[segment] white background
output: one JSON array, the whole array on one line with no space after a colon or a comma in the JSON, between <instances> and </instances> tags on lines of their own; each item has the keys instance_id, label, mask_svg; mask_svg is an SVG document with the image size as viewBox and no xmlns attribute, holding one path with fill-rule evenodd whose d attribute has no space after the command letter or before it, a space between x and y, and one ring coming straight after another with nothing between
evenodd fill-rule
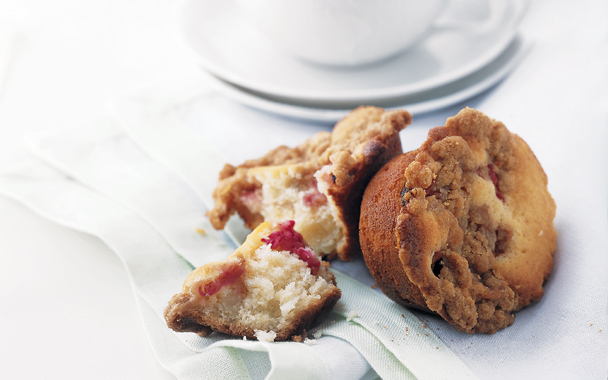
<instances>
[{"instance_id":1,"label":"white background","mask_svg":"<svg viewBox=\"0 0 608 380\"><path fill-rule=\"evenodd\" d=\"M141 323L127 274L117 256L96 238L59 226L40 217L14 201L0 196L0 378L9 379L57 378L84 379L167 379L174 378L157 363ZM199 71L188 51L177 43L172 22L180 3L164 0L115 0L93 1L71 0L0 0L0 66L12 49L7 78L0 92L0 165L16 162L25 155L20 145L22 135L28 132L77 126L105 114L106 100L111 96L135 86L157 82L177 81L196 75Z\"/></svg>"}]
</instances>

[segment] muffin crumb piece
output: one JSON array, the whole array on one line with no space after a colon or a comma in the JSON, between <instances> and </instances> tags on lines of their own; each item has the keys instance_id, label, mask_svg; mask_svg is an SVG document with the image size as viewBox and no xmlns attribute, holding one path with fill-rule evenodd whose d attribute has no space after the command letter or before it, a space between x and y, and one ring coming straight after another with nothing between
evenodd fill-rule
<instances>
[{"instance_id":1,"label":"muffin crumb piece","mask_svg":"<svg viewBox=\"0 0 608 380\"><path fill-rule=\"evenodd\" d=\"M272 331L255 330L255 337L259 340L257 341L268 342L274 342L274 341L276 337L276 332Z\"/></svg>"}]
</instances>

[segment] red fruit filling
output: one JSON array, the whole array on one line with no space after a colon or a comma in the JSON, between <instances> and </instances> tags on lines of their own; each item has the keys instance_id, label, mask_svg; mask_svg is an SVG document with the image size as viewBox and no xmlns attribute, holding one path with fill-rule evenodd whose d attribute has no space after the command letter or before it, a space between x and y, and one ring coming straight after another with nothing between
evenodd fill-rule
<instances>
[{"instance_id":1,"label":"red fruit filling","mask_svg":"<svg viewBox=\"0 0 608 380\"><path fill-rule=\"evenodd\" d=\"M295 222L296 221L291 220L285 221L278 224L279 229L273 232L266 238L261 239L263 242L270 245L273 250L288 251L295 254L298 248L302 248L305 247L304 240L301 234L294 230Z\"/></svg>"},{"instance_id":2,"label":"red fruit filling","mask_svg":"<svg viewBox=\"0 0 608 380\"><path fill-rule=\"evenodd\" d=\"M497 198L504 202L505 200L503 193L499 190L498 185L498 178L494 169L494 165L490 164L486 167L488 168L488 173L487 175L480 170L482 169L477 169L477 174L481 177L487 180L488 178L492 182L495 188L495 193Z\"/></svg>"},{"instance_id":3,"label":"red fruit filling","mask_svg":"<svg viewBox=\"0 0 608 380\"><path fill-rule=\"evenodd\" d=\"M298 248L295 253L299 259L305 262L311 270L311 274L317 275L320 268L320 262L317 256L312 249L308 247Z\"/></svg>"},{"instance_id":4,"label":"red fruit filling","mask_svg":"<svg viewBox=\"0 0 608 380\"><path fill-rule=\"evenodd\" d=\"M305 245L302 235L293 229L295 221L292 220L279 223L279 229L271 233L267 238L263 238L262 241L270 246L274 250L283 251L287 251L296 256L307 264L311 270L311 274L315 275L318 273L320 266L320 262L317 256L310 248Z\"/></svg>"},{"instance_id":5,"label":"red fruit filling","mask_svg":"<svg viewBox=\"0 0 608 380\"><path fill-rule=\"evenodd\" d=\"M261 187L256 189L248 190L244 192L240 195L240 200L250 211L255 213L260 211L263 196Z\"/></svg>"},{"instance_id":6,"label":"red fruit filling","mask_svg":"<svg viewBox=\"0 0 608 380\"><path fill-rule=\"evenodd\" d=\"M327 199L325 195L319 192L317 184L317 179L314 177L312 177L310 185L310 189L304 194L303 198L303 202L305 206L310 207L317 207L323 205L327 203Z\"/></svg>"},{"instance_id":7,"label":"red fruit filling","mask_svg":"<svg viewBox=\"0 0 608 380\"><path fill-rule=\"evenodd\" d=\"M198 291L201 296L210 296L218 292L222 287L233 283L240 277L245 273L244 259L240 258L238 262L232 262L226 265L219 269L219 273L214 280L206 284L199 286Z\"/></svg>"},{"instance_id":8,"label":"red fruit filling","mask_svg":"<svg viewBox=\"0 0 608 380\"><path fill-rule=\"evenodd\" d=\"M316 189L312 189L305 193L303 197L303 202L305 206L310 207L317 207L323 205L327 203L327 199L325 195L321 193Z\"/></svg>"},{"instance_id":9,"label":"red fruit filling","mask_svg":"<svg viewBox=\"0 0 608 380\"><path fill-rule=\"evenodd\" d=\"M495 189L496 197L502 201L504 202L505 198L501 191L499 190L498 185L498 180L495 170L494 172L494 167L491 163L489 166L488 164L488 171L490 179L494 185Z\"/></svg>"}]
</instances>

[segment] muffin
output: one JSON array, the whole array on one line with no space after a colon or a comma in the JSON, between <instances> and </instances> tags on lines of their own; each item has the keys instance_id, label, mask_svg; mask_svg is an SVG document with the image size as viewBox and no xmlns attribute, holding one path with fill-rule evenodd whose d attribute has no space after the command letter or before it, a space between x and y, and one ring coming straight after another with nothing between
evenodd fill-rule
<instances>
[{"instance_id":1,"label":"muffin","mask_svg":"<svg viewBox=\"0 0 608 380\"><path fill-rule=\"evenodd\" d=\"M378 172L367 187L361 206L360 233L361 245L365 261L380 288L393 300L404 305L436 313L457 329L469 333L493 333L512 324L515 312L543 296L543 285L552 270L556 241L556 232L553 225L556 205L547 188L547 177L531 149L520 137L509 132L504 125L475 110L467 108L447 120L445 126L431 129L427 139L419 149L396 157Z\"/></svg>"},{"instance_id":2,"label":"muffin","mask_svg":"<svg viewBox=\"0 0 608 380\"><path fill-rule=\"evenodd\" d=\"M193 332L206 337L213 331L267 341L294 339L301 340L306 328L314 325L329 312L341 296L333 274L328 269L329 265L320 258L307 244L300 233L295 231L293 220L275 224L268 222L262 223L249 235L244 244L225 260L208 264L196 269L186 278L181 292L171 299L163 315L170 329L180 332Z\"/></svg>"},{"instance_id":3,"label":"muffin","mask_svg":"<svg viewBox=\"0 0 608 380\"><path fill-rule=\"evenodd\" d=\"M315 252L332 258L336 256L343 260L350 260L360 252L358 226L361 200L364 190L372 176L389 160L402 152L399 132L411 122L411 115L406 111L387 112L377 107L360 107L336 124L332 132L321 132L294 148L280 146L258 159L250 160L236 167L226 164L219 176L219 182L213 194L215 207L207 213L214 228L223 229L230 216L237 212L251 230L264 221L277 222L284 220L295 220L296 230L304 236Z\"/></svg>"}]
</instances>

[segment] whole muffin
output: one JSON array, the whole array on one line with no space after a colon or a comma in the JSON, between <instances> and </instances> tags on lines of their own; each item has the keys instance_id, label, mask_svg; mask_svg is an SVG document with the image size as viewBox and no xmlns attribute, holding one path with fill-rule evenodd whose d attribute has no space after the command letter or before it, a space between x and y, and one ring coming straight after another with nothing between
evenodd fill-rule
<instances>
[{"instance_id":1,"label":"whole muffin","mask_svg":"<svg viewBox=\"0 0 608 380\"><path fill-rule=\"evenodd\" d=\"M556 232L553 225L555 203L547 189L547 177L531 149L520 137L509 132L503 124L489 118L479 111L467 108L447 120L445 127L432 128L427 139L419 149L396 157L381 169L370 182L363 197L360 222L360 241L366 263L380 288L393 300L404 305L437 313L458 330L470 333L493 333L512 324L514 320L514 312L543 296L543 285L552 270L556 241Z\"/></svg>"}]
</instances>

